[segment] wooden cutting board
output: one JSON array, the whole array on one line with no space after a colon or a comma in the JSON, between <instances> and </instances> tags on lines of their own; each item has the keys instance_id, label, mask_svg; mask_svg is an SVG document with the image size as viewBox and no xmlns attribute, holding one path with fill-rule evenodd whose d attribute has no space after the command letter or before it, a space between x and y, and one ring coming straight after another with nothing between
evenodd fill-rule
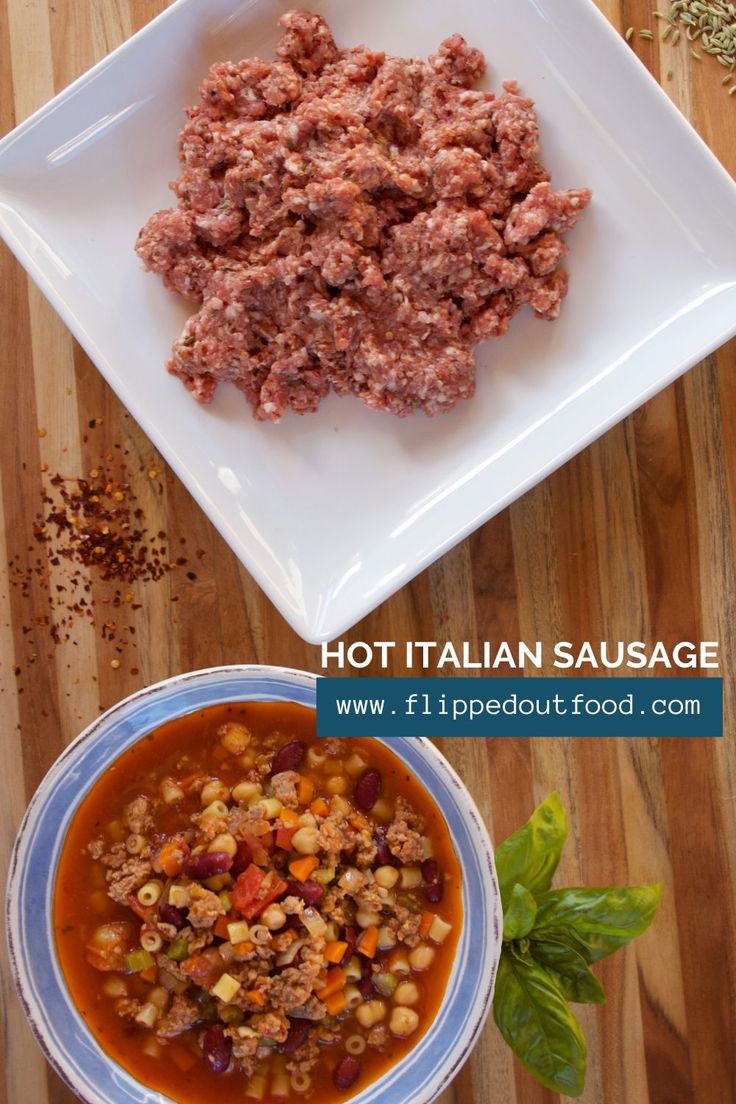
<instances>
[{"instance_id":1,"label":"wooden cutting board","mask_svg":"<svg viewBox=\"0 0 736 1104\"><path fill-rule=\"evenodd\" d=\"M100 711L136 688L180 671L225 662L260 661L319 670L319 655L287 627L138 429L23 271L4 248L0 252L0 363L0 728L3 752L0 785L2 871L27 800L62 747ZM420 576L350 633L348 639L560 640L721 640L725 672L734 666L734 525L736 521L736 345L732 342L670 387ZM517 827L546 793L557 788L571 813L572 833L560 874L561 882L597 884L662 881L666 890L657 924L635 946L602 964L599 972L609 995L607 1006L581 1012L590 1052L585 1104L728 1104L736 1099L736 854L736 768L732 680L726 680L726 737L720 741L445 741L444 750L471 788L497 841ZM118 477L122 463L150 534L183 562L160 578L120 589L84 575L67 603L68 564L50 565L32 533L42 488L54 473L76 475L102 468ZM163 9L163 0L0 0L0 130L7 131ZM598 0L618 29L636 28L631 44L732 174L736 172L736 101L720 84L724 69L659 41L649 1ZM0 971L6 1030L0 1035L1 1104L71 1104L74 1098L47 1067L31 1038L10 982L3 944ZM551 1104L555 1098L519 1068L490 1022L472 1056L441 1104ZM54 644L44 618L63 623ZM93 623L78 598L95 602ZM639 28L655 28L654 41L639 37Z\"/></svg>"}]
</instances>

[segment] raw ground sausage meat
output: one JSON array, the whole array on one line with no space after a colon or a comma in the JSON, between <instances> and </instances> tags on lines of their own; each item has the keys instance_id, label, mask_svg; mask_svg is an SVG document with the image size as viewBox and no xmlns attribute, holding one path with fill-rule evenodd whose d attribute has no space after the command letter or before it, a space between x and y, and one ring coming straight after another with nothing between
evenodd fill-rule
<instances>
[{"instance_id":1,"label":"raw ground sausage meat","mask_svg":"<svg viewBox=\"0 0 736 1104\"><path fill-rule=\"evenodd\" d=\"M532 103L509 81L500 96L470 88L486 69L483 55L454 34L426 62L387 56L362 46L338 50L328 26L316 15L296 10L281 17L284 30L274 62L254 58L212 66L180 137L181 176L171 185L180 205L154 214L140 233L136 248L146 267L162 276L166 287L202 305L186 324L168 365L200 402L210 402L219 381L231 381L246 395L258 419L278 421L286 411L313 412L329 391L357 396L370 407L403 416L419 410L431 416L474 394L474 345L505 333L512 316L526 303L543 319L556 318L569 281L559 265L568 249L560 236L575 224L590 200L589 189L554 192L538 156L538 126Z\"/></svg>"}]
</instances>

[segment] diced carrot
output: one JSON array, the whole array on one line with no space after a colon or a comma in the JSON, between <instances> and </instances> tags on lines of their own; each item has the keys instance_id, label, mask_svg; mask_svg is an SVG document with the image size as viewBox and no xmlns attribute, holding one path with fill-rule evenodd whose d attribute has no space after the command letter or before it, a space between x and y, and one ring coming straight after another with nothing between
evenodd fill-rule
<instances>
[{"instance_id":1,"label":"diced carrot","mask_svg":"<svg viewBox=\"0 0 736 1104\"><path fill-rule=\"evenodd\" d=\"M172 839L163 846L159 855L159 863L163 872L169 877L177 877L181 872L184 861L189 853L189 846L182 840L176 839Z\"/></svg>"},{"instance_id":2,"label":"diced carrot","mask_svg":"<svg viewBox=\"0 0 736 1104\"><path fill-rule=\"evenodd\" d=\"M347 951L349 944L345 941L333 941L327 943L325 949L325 958L329 963L339 964Z\"/></svg>"},{"instance_id":3,"label":"diced carrot","mask_svg":"<svg viewBox=\"0 0 736 1104\"><path fill-rule=\"evenodd\" d=\"M350 823L352 827L359 831L369 827L369 822L362 814L356 813L350 817Z\"/></svg>"},{"instance_id":4,"label":"diced carrot","mask_svg":"<svg viewBox=\"0 0 736 1104\"><path fill-rule=\"evenodd\" d=\"M246 940L233 945L236 955L245 955L253 951L255 945L250 940Z\"/></svg>"},{"instance_id":5,"label":"diced carrot","mask_svg":"<svg viewBox=\"0 0 736 1104\"><path fill-rule=\"evenodd\" d=\"M312 801L310 805L310 811L316 816L326 817L329 813L329 807L324 799L320 797Z\"/></svg>"},{"instance_id":6,"label":"diced carrot","mask_svg":"<svg viewBox=\"0 0 736 1104\"><path fill-rule=\"evenodd\" d=\"M347 1005L347 997L344 991L339 991L328 996L324 1001L328 1014L334 1016L338 1015L346 1009Z\"/></svg>"},{"instance_id":7,"label":"diced carrot","mask_svg":"<svg viewBox=\"0 0 736 1104\"><path fill-rule=\"evenodd\" d=\"M324 987L317 991L316 994L319 1000L324 1001L332 994L341 990L345 987L347 979L345 971L338 967L335 967L328 972Z\"/></svg>"},{"instance_id":8,"label":"diced carrot","mask_svg":"<svg viewBox=\"0 0 736 1104\"><path fill-rule=\"evenodd\" d=\"M145 970L139 972L137 976L150 983L154 983L157 979L157 968L155 964Z\"/></svg>"},{"instance_id":9,"label":"diced carrot","mask_svg":"<svg viewBox=\"0 0 736 1104\"><path fill-rule=\"evenodd\" d=\"M356 945L357 952L369 958L373 958L376 952L378 940L378 929L374 924L365 929L359 938Z\"/></svg>"},{"instance_id":10,"label":"diced carrot","mask_svg":"<svg viewBox=\"0 0 736 1104\"><path fill-rule=\"evenodd\" d=\"M183 1046L176 1045L170 1047L167 1051L168 1056L170 1056L175 1065L183 1072L187 1072L194 1066L196 1059L192 1052Z\"/></svg>"},{"instance_id":11,"label":"diced carrot","mask_svg":"<svg viewBox=\"0 0 736 1104\"><path fill-rule=\"evenodd\" d=\"M428 934L436 915L432 913L424 910L421 915L421 919L419 929L419 934L421 938L425 938Z\"/></svg>"},{"instance_id":12,"label":"diced carrot","mask_svg":"<svg viewBox=\"0 0 736 1104\"><path fill-rule=\"evenodd\" d=\"M303 882L307 880L312 872L319 866L319 860L313 855L308 855L293 861L289 865L289 871L296 880Z\"/></svg>"},{"instance_id":13,"label":"diced carrot","mask_svg":"<svg viewBox=\"0 0 736 1104\"><path fill-rule=\"evenodd\" d=\"M309 804L313 797L314 793L314 784L312 780L304 776L300 776L297 793L299 804L305 806Z\"/></svg>"},{"instance_id":14,"label":"diced carrot","mask_svg":"<svg viewBox=\"0 0 736 1104\"><path fill-rule=\"evenodd\" d=\"M239 917L235 914L227 914L218 916L214 926L214 934L219 938L226 940L228 940L228 925L236 921Z\"/></svg>"},{"instance_id":15,"label":"diced carrot","mask_svg":"<svg viewBox=\"0 0 736 1104\"><path fill-rule=\"evenodd\" d=\"M180 964L181 971L203 988L211 989L218 981L224 971L224 963L217 948L209 947L203 951L191 956Z\"/></svg>"},{"instance_id":16,"label":"diced carrot","mask_svg":"<svg viewBox=\"0 0 736 1104\"><path fill-rule=\"evenodd\" d=\"M253 989L246 991L245 995L248 1000L262 1007L266 1002L266 997L262 990Z\"/></svg>"},{"instance_id":17,"label":"diced carrot","mask_svg":"<svg viewBox=\"0 0 736 1104\"><path fill-rule=\"evenodd\" d=\"M277 847L285 851L291 851L291 841L293 836L297 830L297 828L287 827L281 827L276 830L275 842Z\"/></svg>"},{"instance_id":18,"label":"diced carrot","mask_svg":"<svg viewBox=\"0 0 736 1104\"><path fill-rule=\"evenodd\" d=\"M282 808L279 814L279 821L287 828L295 828L299 826L300 819L298 814L295 810L288 808Z\"/></svg>"}]
</instances>

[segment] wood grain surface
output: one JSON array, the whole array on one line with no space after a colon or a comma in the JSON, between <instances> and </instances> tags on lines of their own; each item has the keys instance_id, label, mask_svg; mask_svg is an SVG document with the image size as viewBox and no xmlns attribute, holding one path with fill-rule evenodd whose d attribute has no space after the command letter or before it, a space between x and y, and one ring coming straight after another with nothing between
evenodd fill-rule
<instances>
[{"instance_id":1,"label":"wood grain surface","mask_svg":"<svg viewBox=\"0 0 736 1104\"><path fill-rule=\"evenodd\" d=\"M518 826L547 792L557 788L571 814L572 831L559 881L596 884L663 881L664 899L656 924L635 946L600 965L609 1003L581 1012L590 1052L585 1104L727 1104L736 1100L736 758L734 754L734 525L736 521L736 345L710 357L438 562L353 630L348 639L559 640L721 640L726 684L725 738L721 741L445 741L444 750L469 785L497 841ZM1 874L26 802L63 746L103 708L143 685L187 669L227 662L260 661L319 670L319 652L294 635L233 556L5 248L0 251L0 566ZM50 564L31 534L44 482L53 473L77 474L123 462L151 533L165 532L169 548L189 561L157 582L134 584L132 601L114 606L114 587L88 575L94 618L74 615L69 639L54 645L44 622L57 587L68 584L68 563ZM0 0L0 130L5 133L160 11L164 0ZM650 2L599 1L618 29L654 27L654 42L634 36L632 45L732 174L736 171L736 100L721 87L722 68L658 41ZM70 1104L74 1098L44 1063L26 1025L9 978L3 943L0 1101L4 1104ZM478 1046L441 1104L553 1104L555 1098L518 1067L490 1021ZM103 639L103 621L115 621L115 640Z\"/></svg>"}]
</instances>

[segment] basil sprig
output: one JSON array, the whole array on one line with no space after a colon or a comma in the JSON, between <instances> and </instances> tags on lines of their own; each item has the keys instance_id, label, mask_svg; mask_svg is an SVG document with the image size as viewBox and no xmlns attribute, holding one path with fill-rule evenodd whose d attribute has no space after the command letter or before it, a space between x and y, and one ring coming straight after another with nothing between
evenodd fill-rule
<instances>
[{"instance_id":1,"label":"basil sprig","mask_svg":"<svg viewBox=\"0 0 736 1104\"><path fill-rule=\"evenodd\" d=\"M502 1035L528 1070L546 1087L570 1097L579 1097L584 1089L586 1066L586 1045L582 1030L568 1003L604 1003L605 993L589 966L642 934L652 921L660 901L661 886L550 889L568 832L567 817L558 794L553 793L537 808L527 823L496 850L496 865L504 913L503 944L494 997L494 1017Z\"/></svg>"}]
</instances>

